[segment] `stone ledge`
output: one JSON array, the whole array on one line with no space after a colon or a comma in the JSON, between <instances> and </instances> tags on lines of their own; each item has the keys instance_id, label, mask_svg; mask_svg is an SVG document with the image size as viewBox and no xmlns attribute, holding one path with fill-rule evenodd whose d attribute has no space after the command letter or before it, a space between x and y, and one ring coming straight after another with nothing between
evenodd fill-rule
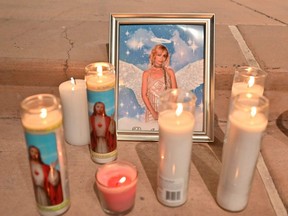
<instances>
[{"instance_id":1,"label":"stone ledge","mask_svg":"<svg viewBox=\"0 0 288 216\"><path fill-rule=\"evenodd\" d=\"M92 63L87 61L75 62L70 62L68 66L64 60L56 60L26 59L22 59L0 58L0 85L30 86L49 86L53 87L58 86L64 81L68 80L71 77L82 79L84 78L85 73L84 69L87 64ZM215 90L230 90L232 85L233 77L235 68L240 65L233 66L215 66ZM275 71L272 69L267 69L268 75L265 88L267 90L288 90L288 80L287 71Z\"/></svg>"}]
</instances>

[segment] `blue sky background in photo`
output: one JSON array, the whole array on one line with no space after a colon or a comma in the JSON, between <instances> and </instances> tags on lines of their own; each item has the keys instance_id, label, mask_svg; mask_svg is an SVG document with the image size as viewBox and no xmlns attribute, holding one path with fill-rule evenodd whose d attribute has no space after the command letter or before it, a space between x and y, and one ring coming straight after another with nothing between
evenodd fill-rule
<instances>
[{"instance_id":1,"label":"blue sky background in photo","mask_svg":"<svg viewBox=\"0 0 288 216\"><path fill-rule=\"evenodd\" d=\"M176 72L188 64L204 58L204 25L195 25L155 24L141 25L129 24L125 25L121 24L120 27L119 56L119 60L121 60L134 65L143 70L148 69L149 60L149 56L152 48L157 44L163 44L168 48L170 55L170 65L174 70Z\"/></svg>"}]
</instances>

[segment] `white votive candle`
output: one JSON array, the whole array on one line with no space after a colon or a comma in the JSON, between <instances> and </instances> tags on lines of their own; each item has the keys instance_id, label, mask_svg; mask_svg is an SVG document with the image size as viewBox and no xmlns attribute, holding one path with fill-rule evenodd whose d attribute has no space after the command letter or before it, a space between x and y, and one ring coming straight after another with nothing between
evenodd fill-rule
<instances>
[{"instance_id":1,"label":"white votive candle","mask_svg":"<svg viewBox=\"0 0 288 216\"><path fill-rule=\"evenodd\" d=\"M186 100L169 103L168 101L161 101L159 117L158 121L159 125L159 148L158 163L157 196L159 201L163 204L169 206L178 206L184 204L187 199L188 186L189 180L193 138L193 130L195 122L193 109L195 105L195 98L190 92L186 96L187 102L182 102ZM173 90L175 95L184 94L182 90Z\"/></svg>"},{"instance_id":2,"label":"white votive candle","mask_svg":"<svg viewBox=\"0 0 288 216\"><path fill-rule=\"evenodd\" d=\"M229 115L229 126L227 132L227 136L223 147L222 168L217 193L217 201L220 206L230 211L241 211L246 207L257 161L263 132L267 126L268 120L267 118L268 102L267 98L257 96L257 94L249 94L243 94L237 95L233 102L233 106Z\"/></svg>"},{"instance_id":3,"label":"white votive candle","mask_svg":"<svg viewBox=\"0 0 288 216\"><path fill-rule=\"evenodd\" d=\"M72 77L71 81L67 81L60 84L59 89L62 107L63 107L64 123L64 133L66 142L73 145L85 145L90 143L90 130L89 125L88 106L86 88L86 84L85 80L78 79L74 80Z\"/></svg>"}]
</instances>

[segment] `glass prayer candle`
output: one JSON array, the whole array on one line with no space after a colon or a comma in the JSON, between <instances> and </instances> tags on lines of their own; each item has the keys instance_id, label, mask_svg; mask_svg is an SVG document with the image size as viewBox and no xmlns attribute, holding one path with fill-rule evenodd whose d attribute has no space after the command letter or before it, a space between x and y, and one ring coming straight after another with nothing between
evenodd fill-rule
<instances>
[{"instance_id":1,"label":"glass prayer candle","mask_svg":"<svg viewBox=\"0 0 288 216\"><path fill-rule=\"evenodd\" d=\"M244 92L248 92L255 93L261 95L263 95L266 77L267 77L267 73L259 68L246 66L236 68L235 72L232 87L232 97L233 97L240 93Z\"/></svg>"},{"instance_id":2,"label":"glass prayer candle","mask_svg":"<svg viewBox=\"0 0 288 216\"><path fill-rule=\"evenodd\" d=\"M113 161L105 164L98 168L96 172L96 185L98 190L99 200L102 207L103 211L109 214L121 215L125 214L129 212L133 209L135 201L137 183L138 179L138 175L136 167L132 164L128 162L122 161Z\"/></svg>"},{"instance_id":3,"label":"glass prayer candle","mask_svg":"<svg viewBox=\"0 0 288 216\"><path fill-rule=\"evenodd\" d=\"M62 116L61 107L57 99L54 95L46 94L39 94L28 97L21 102L21 118L27 146L31 173L38 210L41 215L48 216L53 216L62 214L67 211L70 205L70 200L68 180L65 150L62 123Z\"/></svg>"},{"instance_id":4,"label":"glass prayer candle","mask_svg":"<svg viewBox=\"0 0 288 216\"><path fill-rule=\"evenodd\" d=\"M158 164L157 195L158 199L162 204L173 207L181 205L185 203L187 199L188 186L189 180L192 151L193 137L193 131L195 123L194 113L196 97L193 93L179 89L170 89L163 93L160 98L160 109L158 122L159 124L159 145Z\"/></svg>"},{"instance_id":5,"label":"glass prayer candle","mask_svg":"<svg viewBox=\"0 0 288 216\"><path fill-rule=\"evenodd\" d=\"M217 192L217 202L221 207L230 211L241 211L247 206L251 186L260 149L262 135L265 130L268 123L268 113L269 103L268 99L255 93L241 93L234 97L231 106L229 114L226 136L223 147L222 160L222 167Z\"/></svg>"},{"instance_id":6,"label":"glass prayer candle","mask_svg":"<svg viewBox=\"0 0 288 216\"><path fill-rule=\"evenodd\" d=\"M90 148L91 158L94 162L99 163L106 163L115 160L117 157L117 147L116 126L114 118L115 106L115 75L114 66L109 63L103 62L99 62L97 63L93 63L86 66L85 69L86 74L85 77L87 88L88 106L91 132L90 133L90 141L91 139Z\"/></svg>"}]
</instances>

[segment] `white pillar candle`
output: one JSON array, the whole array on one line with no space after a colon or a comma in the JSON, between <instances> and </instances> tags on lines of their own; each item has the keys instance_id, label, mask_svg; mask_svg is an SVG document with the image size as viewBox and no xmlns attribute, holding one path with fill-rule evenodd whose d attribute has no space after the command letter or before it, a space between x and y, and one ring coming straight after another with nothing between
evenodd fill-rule
<instances>
[{"instance_id":1,"label":"white pillar candle","mask_svg":"<svg viewBox=\"0 0 288 216\"><path fill-rule=\"evenodd\" d=\"M85 80L78 79L74 80L72 77L71 81L67 81L60 84L59 89L61 101L63 109L64 121L64 133L66 142L73 145L85 145L90 143L90 131L89 124L88 107L86 87L86 83Z\"/></svg>"},{"instance_id":2,"label":"white pillar candle","mask_svg":"<svg viewBox=\"0 0 288 216\"><path fill-rule=\"evenodd\" d=\"M240 94L236 96L234 103L229 115L229 126L227 132L227 136L223 148L222 164L223 162L217 193L217 201L219 205L225 209L232 211L241 211L246 207L248 200L252 181L260 149L262 134L266 127L268 122L267 116L268 100L264 98L257 99L257 94L251 95L253 94ZM252 97L240 98L249 95ZM259 99L264 101L262 105Z\"/></svg>"},{"instance_id":3,"label":"white pillar candle","mask_svg":"<svg viewBox=\"0 0 288 216\"><path fill-rule=\"evenodd\" d=\"M61 108L56 97L49 94L41 94L31 96L23 100L21 104L21 119L25 134L25 138L28 150L28 155L36 200L38 209L41 215L50 216L60 215L67 211L70 205L69 189L67 172L65 148L63 135L62 122L62 115Z\"/></svg>"},{"instance_id":4,"label":"white pillar candle","mask_svg":"<svg viewBox=\"0 0 288 216\"><path fill-rule=\"evenodd\" d=\"M114 92L115 84L115 75L114 66L108 63L104 62L99 62L97 63L92 63L86 66L85 69L86 72L85 77L87 87L88 107L90 119L91 136L90 151L92 160L97 163L106 163L115 160L117 156L117 148L116 125L114 118L115 106L115 90Z\"/></svg>"},{"instance_id":5,"label":"white pillar candle","mask_svg":"<svg viewBox=\"0 0 288 216\"><path fill-rule=\"evenodd\" d=\"M169 109L169 102L167 108L161 109L166 105L160 105L161 112L160 110L158 122L159 124L159 148L158 163L157 196L159 201L165 205L170 206L178 206L186 203L187 197L190 169L193 139L193 130L195 122L194 112L183 110L183 108L187 106L180 103L176 103L176 110L171 107ZM189 100L189 107L193 109L195 105L195 99L191 93Z\"/></svg>"}]
</instances>

